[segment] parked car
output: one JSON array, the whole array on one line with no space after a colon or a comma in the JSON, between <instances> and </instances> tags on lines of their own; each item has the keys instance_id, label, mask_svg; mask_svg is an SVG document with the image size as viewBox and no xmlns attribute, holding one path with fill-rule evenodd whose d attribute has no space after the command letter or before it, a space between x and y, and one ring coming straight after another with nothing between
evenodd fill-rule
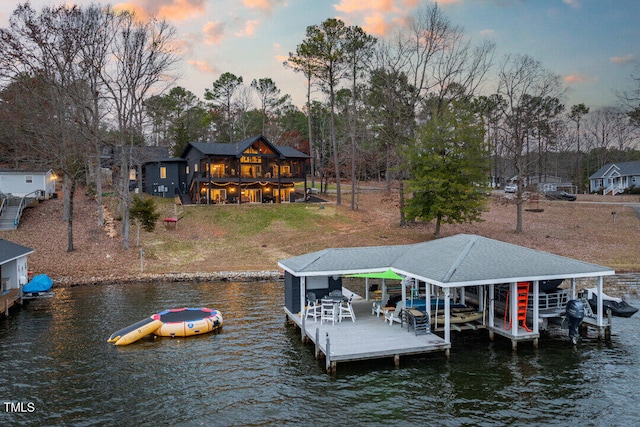
<instances>
[{"instance_id":1,"label":"parked car","mask_svg":"<svg viewBox=\"0 0 640 427\"><path fill-rule=\"evenodd\" d=\"M507 184L504 189L505 193L515 193L517 190L517 185L512 183L511 184Z\"/></svg>"},{"instance_id":2,"label":"parked car","mask_svg":"<svg viewBox=\"0 0 640 427\"><path fill-rule=\"evenodd\" d=\"M558 200L575 201L576 199L576 195L572 194L562 191L547 191L549 192L545 192L545 197L549 200Z\"/></svg>"}]
</instances>

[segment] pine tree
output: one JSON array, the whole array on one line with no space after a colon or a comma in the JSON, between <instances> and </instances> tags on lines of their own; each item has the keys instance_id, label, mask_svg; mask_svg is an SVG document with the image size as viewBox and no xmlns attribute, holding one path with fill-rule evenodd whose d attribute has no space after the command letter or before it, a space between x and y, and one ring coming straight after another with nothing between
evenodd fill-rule
<instances>
[{"instance_id":1,"label":"pine tree","mask_svg":"<svg viewBox=\"0 0 640 427\"><path fill-rule=\"evenodd\" d=\"M408 156L410 167L410 179L407 186L414 196L407 201L405 211L408 219L420 219L426 221L436 220L435 237L439 239L441 223L449 224L480 221L486 194L485 184L489 168L489 157L484 140L484 130L481 122L474 114L467 102L463 101L450 104L433 115L419 130L415 141L408 149Z\"/></svg>"}]
</instances>

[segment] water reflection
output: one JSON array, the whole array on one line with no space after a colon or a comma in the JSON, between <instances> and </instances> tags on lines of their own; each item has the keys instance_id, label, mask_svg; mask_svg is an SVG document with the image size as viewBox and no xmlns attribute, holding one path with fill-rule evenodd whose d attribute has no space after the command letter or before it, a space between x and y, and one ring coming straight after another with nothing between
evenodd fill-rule
<instances>
[{"instance_id":1,"label":"water reflection","mask_svg":"<svg viewBox=\"0 0 640 427\"><path fill-rule=\"evenodd\" d=\"M11 414L0 412L1 425L224 425L295 425L347 423L354 425L422 424L451 425L560 425L584 423L591 425L621 425L636 421L634 392L640 384L640 370L637 365L639 320L635 318L617 320L611 345L590 338L574 348L566 339L542 340L537 350L522 344L515 353L506 339L490 343L484 334L453 334L454 343L450 362L438 354L403 359L401 368L395 368L391 359L339 365L337 376L326 376L322 361L315 360L312 346L301 343L299 329L285 324L282 283L222 283L170 283L87 287L60 289L55 299L42 304L36 303L0 321L0 358L4 367L0 384L0 399L35 402L35 413ZM183 306L217 308L226 321L221 333L176 339L148 337L130 346L116 347L105 342L112 332L161 310Z\"/></svg>"}]
</instances>

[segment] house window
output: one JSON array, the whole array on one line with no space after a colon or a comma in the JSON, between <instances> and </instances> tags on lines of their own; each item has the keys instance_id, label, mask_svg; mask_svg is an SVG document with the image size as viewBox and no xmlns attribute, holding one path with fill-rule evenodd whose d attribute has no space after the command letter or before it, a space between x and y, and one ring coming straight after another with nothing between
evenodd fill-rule
<instances>
[{"instance_id":1,"label":"house window","mask_svg":"<svg viewBox=\"0 0 640 427\"><path fill-rule=\"evenodd\" d=\"M194 165L194 172L198 172L198 165L196 162Z\"/></svg>"},{"instance_id":2,"label":"house window","mask_svg":"<svg viewBox=\"0 0 640 427\"><path fill-rule=\"evenodd\" d=\"M189 166L187 165L185 169L185 173L188 174L189 174Z\"/></svg>"},{"instance_id":3,"label":"house window","mask_svg":"<svg viewBox=\"0 0 640 427\"><path fill-rule=\"evenodd\" d=\"M130 169L129 178L131 180L136 180L136 170L134 169Z\"/></svg>"},{"instance_id":4,"label":"house window","mask_svg":"<svg viewBox=\"0 0 640 427\"><path fill-rule=\"evenodd\" d=\"M220 178L224 176L224 164L210 164L210 174L211 176L216 178Z\"/></svg>"},{"instance_id":5,"label":"house window","mask_svg":"<svg viewBox=\"0 0 640 427\"><path fill-rule=\"evenodd\" d=\"M167 172L166 167L160 167L160 178L162 179L166 179L167 177Z\"/></svg>"},{"instance_id":6,"label":"house window","mask_svg":"<svg viewBox=\"0 0 640 427\"><path fill-rule=\"evenodd\" d=\"M33 181L33 180L32 176L26 176L26 182L27 184L31 184Z\"/></svg>"}]
</instances>

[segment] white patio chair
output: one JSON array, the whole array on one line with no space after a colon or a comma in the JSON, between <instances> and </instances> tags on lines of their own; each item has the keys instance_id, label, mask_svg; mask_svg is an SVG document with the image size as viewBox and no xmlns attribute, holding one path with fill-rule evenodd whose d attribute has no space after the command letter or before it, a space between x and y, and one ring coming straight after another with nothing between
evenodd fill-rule
<instances>
[{"instance_id":1,"label":"white patio chair","mask_svg":"<svg viewBox=\"0 0 640 427\"><path fill-rule=\"evenodd\" d=\"M400 323L402 328L403 322L402 316L403 316L402 310L403 311L405 307L403 301L399 301L396 306L394 310L389 310L385 312L385 322L389 321L390 326L392 326L394 322Z\"/></svg>"},{"instance_id":2,"label":"white patio chair","mask_svg":"<svg viewBox=\"0 0 640 427\"><path fill-rule=\"evenodd\" d=\"M315 323L321 316L321 307L318 303L315 293L309 292L307 295L307 305L305 308L306 313L304 318L313 318Z\"/></svg>"},{"instance_id":3,"label":"white patio chair","mask_svg":"<svg viewBox=\"0 0 640 427\"><path fill-rule=\"evenodd\" d=\"M321 299L321 314L320 319L322 324L326 321L331 321L334 325L336 320L337 315L336 310L336 305L333 299Z\"/></svg>"},{"instance_id":4,"label":"white patio chair","mask_svg":"<svg viewBox=\"0 0 640 427\"><path fill-rule=\"evenodd\" d=\"M348 300L348 301L342 303L339 307L339 321L341 322L343 318L351 318L352 322L355 322L356 319L352 304L353 294Z\"/></svg>"}]
</instances>

